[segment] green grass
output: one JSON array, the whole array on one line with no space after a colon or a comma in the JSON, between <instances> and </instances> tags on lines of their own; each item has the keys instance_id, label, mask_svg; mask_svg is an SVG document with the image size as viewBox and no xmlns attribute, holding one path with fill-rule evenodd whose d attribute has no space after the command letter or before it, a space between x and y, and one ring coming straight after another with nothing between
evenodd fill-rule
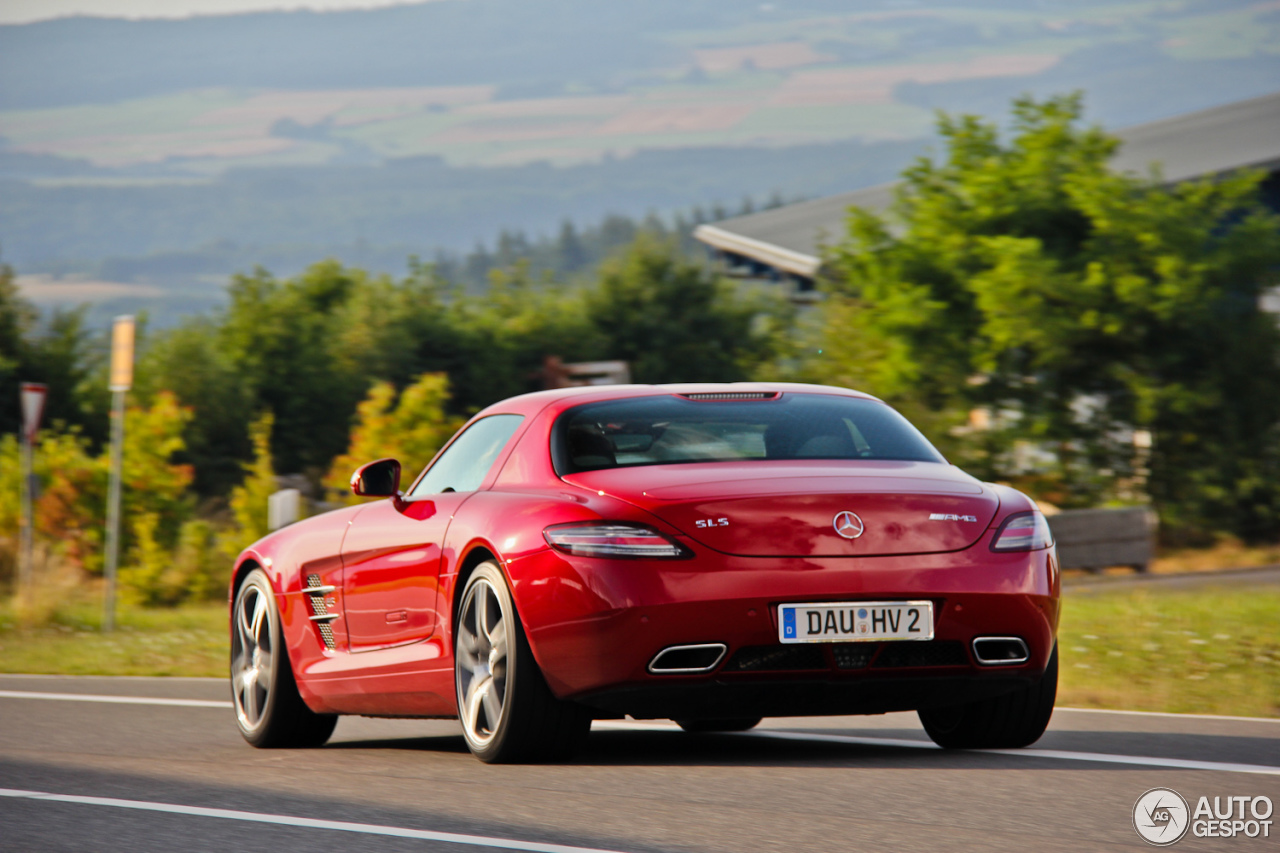
<instances>
[{"instance_id":1,"label":"green grass","mask_svg":"<svg viewBox=\"0 0 1280 853\"><path fill-rule=\"evenodd\" d=\"M1175 590L1154 588L1092 593L1066 592L1059 635L1061 673L1058 704L1067 706L1193 713L1280 717L1280 588L1221 587Z\"/></svg>"},{"instance_id":2,"label":"green grass","mask_svg":"<svg viewBox=\"0 0 1280 853\"><path fill-rule=\"evenodd\" d=\"M96 607L75 604L59 610L48 624L24 627L10 611L0 611L0 672L83 675L200 676L224 677L228 669L227 606L220 602L169 609L121 609L117 614L117 629L108 635L100 630L101 615Z\"/></svg>"},{"instance_id":3,"label":"green grass","mask_svg":"<svg viewBox=\"0 0 1280 853\"><path fill-rule=\"evenodd\" d=\"M1059 638L1061 675L1058 704L1065 706L1252 716L1280 717L1280 632L1276 627L1280 610L1280 589L1233 587L1174 590L1156 588L1089 593L1067 590ZM24 628L10 610L0 610L0 672L98 675L225 676L227 664L226 606L220 602L172 609L121 609L114 634L102 634L98 608L87 602L61 607L46 626Z\"/></svg>"}]
</instances>

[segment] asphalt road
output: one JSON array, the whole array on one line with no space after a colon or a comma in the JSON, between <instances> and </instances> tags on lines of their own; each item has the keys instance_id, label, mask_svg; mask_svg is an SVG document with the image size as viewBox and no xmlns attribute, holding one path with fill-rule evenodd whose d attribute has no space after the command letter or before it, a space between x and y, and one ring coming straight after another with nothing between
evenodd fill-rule
<instances>
[{"instance_id":1,"label":"asphalt road","mask_svg":"<svg viewBox=\"0 0 1280 853\"><path fill-rule=\"evenodd\" d=\"M448 851L491 850L726 851L1091 851L1148 849L1130 823L1134 803L1148 788L1169 786L1195 805L1199 796L1265 796L1280 804L1280 721L1059 710L1047 735L1030 751L950 753L930 747L913 715L767 720L758 734L691 737L666 724L596 723L587 752L569 765L488 767L469 756L455 723L344 718L326 748L301 751L259 751L246 746L236 730L224 683L216 680L0 676L0 851ZM1268 839L1184 837L1177 850L1280 850L1279 814Z\"/></svg>"}]
</instances>

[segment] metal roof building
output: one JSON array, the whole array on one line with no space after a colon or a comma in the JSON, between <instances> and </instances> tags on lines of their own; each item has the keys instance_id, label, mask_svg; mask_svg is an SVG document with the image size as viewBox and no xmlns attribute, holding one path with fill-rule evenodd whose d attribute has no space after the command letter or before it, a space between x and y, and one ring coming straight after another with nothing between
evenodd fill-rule
<instances>
[{"instance_id":1,"label":"metal roof building","mask_svg":"<svg viewBox=\"0 0 1280 853\"><path fill-rule=\"evenodd\" d=\"M1112 165L1118 171L1145 173L1152 163L1159 164L1168 182L1222 174L1243 168L1260 168L1272 173L1263 189L1273 207L1280 207L1280 92L1123 129L1116 133L1123 143ZM821 265L821 247L843 237L848 208L856 206L880 212L891 204L897 183L880 185L698 226L694 234L737 274L789 283L798 297L814 290L814 280Z\"/></svg>"}]
</instances>

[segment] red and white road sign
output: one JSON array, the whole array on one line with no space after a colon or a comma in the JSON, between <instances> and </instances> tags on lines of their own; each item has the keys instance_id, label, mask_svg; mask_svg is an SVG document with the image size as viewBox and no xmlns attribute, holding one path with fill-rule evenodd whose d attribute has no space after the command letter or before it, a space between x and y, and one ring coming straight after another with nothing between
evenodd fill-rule
<instances>
[{"instance_id":1,"label":"red and white road sign","mask_svg":"<svg viewBox=\"0 0 1280 853\"><path fill-rule=\"evenodd\" d=\"M21 403L24 439L29 443L33 441L40 424L47 394L47 386L43 384L23 382L21 386Z\"/></svg>"}]
</instances>

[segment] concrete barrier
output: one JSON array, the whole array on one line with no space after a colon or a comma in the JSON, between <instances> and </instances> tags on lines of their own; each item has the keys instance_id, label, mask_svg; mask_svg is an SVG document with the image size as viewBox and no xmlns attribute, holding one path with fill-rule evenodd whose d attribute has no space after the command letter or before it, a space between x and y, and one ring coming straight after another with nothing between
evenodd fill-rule
<instances>
[{"instance_id":1,"label":"concrete barrier","mask_svg":"<svg viewBox=\"0 0 1280 853\"><path fill-rule=\"evenodd\" d=\"M1146 506L1111 509L1069 510L1046 517L1055 539L1061 568L1079 568L1095 572L1110 566L1129 566L1140 572L1146 572L1153 557L1157 519L1154 512Z\"/></svg>"}]
</instances>

